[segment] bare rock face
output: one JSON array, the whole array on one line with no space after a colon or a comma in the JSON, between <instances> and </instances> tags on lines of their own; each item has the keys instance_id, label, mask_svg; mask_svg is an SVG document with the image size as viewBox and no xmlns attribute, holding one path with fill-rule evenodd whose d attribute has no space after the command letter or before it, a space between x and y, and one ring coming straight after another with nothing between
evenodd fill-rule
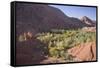
<instances>
[{"instance_id":1,"label":"bare rock face","mask_svg":"<svg viewBox=\"0 0 100 68\"><path fill-rule=\"evenodd\" d=\"M96 24L96 22L90 19L86 16L83 16L80 20L84 23L88 25L90 28L92 26L93 28Z\"/></svg>"},{"instance_id":2,"label":"bare rock face","mask_svg":"<svg viewBox=\"0 0 100 68\"><path fill-rule=\"evenodd\" d=\"M75 60L76 59L79 61L92 61L96 60L96 47L95 42L89 42L91 43L86 43L79 45L76 46L68 50L68 53L72 55L74 58L75 56Z\"/></svg>"}]
</instances>

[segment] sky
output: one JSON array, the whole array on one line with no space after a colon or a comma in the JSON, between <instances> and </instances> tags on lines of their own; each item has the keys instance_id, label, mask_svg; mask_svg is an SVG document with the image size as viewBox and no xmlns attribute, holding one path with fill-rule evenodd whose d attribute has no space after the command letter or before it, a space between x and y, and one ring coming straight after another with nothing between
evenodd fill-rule
<instances>
[{"instance_id":1,"label":"sky","mask_svg":"<svg viewBox=\"0 0 100 68\"><path fill-rule=\"evenodd\" d=\"M78 6L70 6L56 5L51 5L49 6L55 7L59 9L65 14L70 17L73 17L80 18L84 16L86 16L93 20L96 20L96 8L94 7L86 7L80 6L82 7Z\"/></svg>"}]
</instances>

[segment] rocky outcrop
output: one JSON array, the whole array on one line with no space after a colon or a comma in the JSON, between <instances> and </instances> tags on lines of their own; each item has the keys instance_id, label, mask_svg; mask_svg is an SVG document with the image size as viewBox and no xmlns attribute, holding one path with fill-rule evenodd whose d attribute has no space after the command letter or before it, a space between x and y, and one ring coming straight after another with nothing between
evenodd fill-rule
<instances>
[{"instance_id":1,"label":"rocky outcrop","mask_svg":"<svg viewBox=\"0 0 100 68\"><path fill-rule=\"evenodd\" d=\"M74 57L76 59L78 60L76 61L92 61L96 60L96 43L94 42L89 42L91 43L86 43L79 45L76 46L68 50L68 53Z\"/></svg>"},{"instance_id":2,"label":"rocky outcrop","mask_svg":"<svg viewBox=\"0 0 100 68\"><path fill-rule=\"evenodd\" d=\"M88 25L88 27L92 27L96 26L96 22L92 20L86 16L83 16L80 20L84 23Z\"/></svg>"}]
</instances>

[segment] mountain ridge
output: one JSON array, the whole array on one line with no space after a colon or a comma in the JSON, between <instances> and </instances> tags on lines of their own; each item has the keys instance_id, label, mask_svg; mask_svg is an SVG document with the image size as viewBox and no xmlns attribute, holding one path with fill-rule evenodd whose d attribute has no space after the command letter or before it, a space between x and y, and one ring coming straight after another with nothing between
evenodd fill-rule
<instances>
[{"instance_id":1,"label":"mountain ridge","mask_svg":"<svg viewBox=\"0 0 100 68\"><path fill-rule=\"evenodd\" d=\"M18 31L16 32L19 34L21 33L29 30L33 32L34 33L40 32L42 31L46 32L44 31L50 31L52 29L76 29L85 27L89 26L91 26L85 23L79 19L78 18L70 17L66 16L61 10L54 7L48 6L49 5L36 4L32 5L34 4L23 4L17 3L16 10L17 8L16 13L16 24L17 22L16 26L18 27L16 27Z\"/></svg>"},{"instance_id":2,"label":"mountain ridge","mask_svg":"<svg viewBox=\"0 0 100 68\"><path fill-rule=\"evenodd\" d=\"M82 22L87 24L87 25L92 27L96 25L96 22L92 20L88 17L86 16L84 16L81 18L80 19Z\"/></svg>"}]
</instances>

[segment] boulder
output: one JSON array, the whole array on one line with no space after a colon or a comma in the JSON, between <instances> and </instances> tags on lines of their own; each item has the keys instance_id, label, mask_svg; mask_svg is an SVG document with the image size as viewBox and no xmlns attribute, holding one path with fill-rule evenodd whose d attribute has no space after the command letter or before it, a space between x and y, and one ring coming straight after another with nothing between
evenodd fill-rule
<instances>
[{"instance_id":1,"label":"boulder","mask_svg":"<svg viewBox=\"0 0 100 68\"><path fill-rule=\"evenodd\" d=\"M96 43L95 42L92 42L88 43L84 43L76 46L68 50L68 53L74 57L76 58L74 59L77 59L79 61L92 61L96 60Z\"/></svg>"}]
</instances>

